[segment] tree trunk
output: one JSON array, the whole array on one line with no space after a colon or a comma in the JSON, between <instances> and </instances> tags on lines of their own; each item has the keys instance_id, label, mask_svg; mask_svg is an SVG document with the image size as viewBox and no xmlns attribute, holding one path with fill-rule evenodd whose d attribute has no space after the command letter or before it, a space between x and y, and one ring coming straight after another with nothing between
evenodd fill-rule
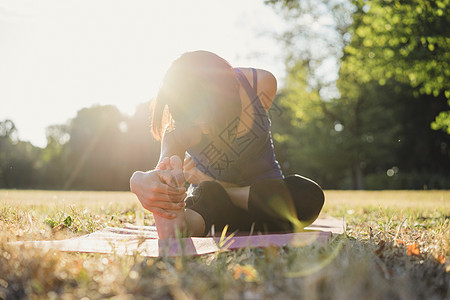
<instances>
[{"instance_id":1,"label":"tree trunk","mask_svg":"<svg viewBox=\"0 0 450 300\"><path fill-rule=\"evenodd\" d=\"M365 189L364 184L364 177L363 172L361 168L360 163L359 161L355 161L353 164L352 169L352 189L361 190Z\"/></svg>"}]
</instances>

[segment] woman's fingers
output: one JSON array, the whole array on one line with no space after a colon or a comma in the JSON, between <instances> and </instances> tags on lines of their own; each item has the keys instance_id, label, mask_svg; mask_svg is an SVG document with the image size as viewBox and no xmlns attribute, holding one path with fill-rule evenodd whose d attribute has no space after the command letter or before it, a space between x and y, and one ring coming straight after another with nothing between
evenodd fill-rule
<instances>
[{"instance_id":1,"label":"woman's fingers","mask_svg":"<svg viewBox=\"0 0 450 300\"><path fill-rule=\"evenodd\" d=\"M178 194L182 194L186 192L186 188L184 187L175 187L162 183L157 183L153 189L154 192L177 195Z\"/></svg>"},{"instance_id":2,"label":"woman's fingers","mask_svg":"<svg viewBox=\"0 0 450 300\"><path fill-rule=\"evenodd\" d=\"M151 206L166 210L174 210L172 211L180 210L184 209L185 205L186 205L184 201L179 202L175 203L166 201L152 201Z\"/></svg>"},{"instance_id":3,"label":"woman's fingers","mask_svg":"<svg viewBox=\"0 0 450 300\"><path fill-rule=\"evenodd\" d=\"M155 200L160 200L164 201L169 202L169 201L175 203L181 202L186 198L187 194L185 193L176 195L170 194L161 193L159 194L155 194L154 197Z\"/></svg>"},{"instance_id":4,"label":"woman's fingers","mask_svg":"<svg viewBox=\"0 0 450 300\"><path fill-rule=\"evenodd\" d=\"M177 186L181 186L184 185L185 181L183 173L183 164L180 157L174 155L170 157L170 164L172 168L172 172L175 182Z\"/></svg>"},{"instance_id":5,"label":"woman's fingers","mask_svg":"<svg viewBox=\"0 0 450 300\"><path fill-rule=\"evenodd\" d=\"M183 168L186 171L188 171L195 167L196 167L195 163L190 156L189 158L185 160Z\"/></svg>"},{"instance_id":6,"label":"woman's fingers","mask_svg":"<svg viewBox=\"0 0 450 300\"><path fill-rule=\"evenodd\" d=\"M144 199L152 203L156 201L161 201L172 202L177 203L183 201L187 195L185 192L181 194L169 194L165 192L157 192L153 191L152 193L144 194L142 195Z\"/></svg>"},{"instance_id":7,"label":"woman's fingers","mask_svg":"<svg viewBox=\"0 0 450 300\"><path fill-rule=\"evenodd\" d=\"M170 219L174 219L176 216L176 214L171 212L166 211L163 209L156 207L149 207L145 209L147 209L155 215L165 218Z\"/></svg>"},{"instance_id":8,"label":"woman's fingers","mask_svg":"<svg viewBox=\"0 0 450 300\"><path fill-rule=\"evenodd\" d=\"M168 185L169 186L176 188L178 185L173 173L173 171L167 170L158 170L160 171L158 174L162 182Z\"/></svg>"},{"instance_id":9,"label":"woman's fingers","mask_svg":"<svg viewBox=\"0 0 450 300\"><path fill-rule=\"evenodd\" d=\"M185 170L184 174L186 181L190 184L198 185L199 183L197 176L195 175L193 171L195 169L191 169L189 170Z\"/></svg>"},{"instance_id":10,"label":"woman's fingers","mask_svg":"<svg viewBox=\"0 0 450 300\"><path fill-rule=\"evenodd\" d=\"M185 180L183 172L182 171L180 172L176 172L178 173L174 174L174 178L176 183L176 186L183 186L186 180Z\"/></svg>"},{"instance_id":11,"label":"woman's fingers","mask_svg":"<svg viewBox=\"0 0 450 300\"><path fill-rule=\"evenodd\" d=\"M187 164L192 161L192 160L191 156L186 156L186 158L185 158L183 163L183 167L187 166L185 165Z\"/></svg>"},{"instance_id":12,"label":"woman's fingers","mask_svg":"<svg viewBox=\"0 0 450 300\"><path fill-rule=\"evenodd\" d=\"M177 187L183 186L185 182L184 174L183 173L182 169L180 170L173 170L174 174L173 174L175 182Z\"/></svg>"},{"instance_id":13,"label":"woman's fingers","mask_svg":"<svg viewBox=\"0 0 450 300\"><path fill-rule=\"evenodd\" d=\"M184 205L184 200L187 196L186 192L180 195L170 195L163 193L152 193L150 194L140 194L138 197L144 208L148 209L148 207L158 207L163 209L174 210L178 210L184 208L185 204Z\"/></svg>"}]
</instances>

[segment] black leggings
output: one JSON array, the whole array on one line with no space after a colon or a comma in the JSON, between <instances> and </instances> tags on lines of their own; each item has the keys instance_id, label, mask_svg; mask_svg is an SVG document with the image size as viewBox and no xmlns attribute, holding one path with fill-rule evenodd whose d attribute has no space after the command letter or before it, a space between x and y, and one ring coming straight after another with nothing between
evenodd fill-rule
<instances>
[{"instance_id":1,"label":"black leggings","mask_svg":"<svg viewBox=\"0 0 450 300\"><path fill-rule=\"evenodd\" d=\"M186 198L186 208L194 210L202 216L206 224L204 236L208 233L213 224L216 232L220 233L225 225L229 226L228 232L241 231L250 231L252 227L255 231L268 232L280 232L291 231L298 228L293 224L300 224L304 227L312 223L318 216L324 203L324 194L319 185L311 180L298 175L290 175L283 179L265 179L250 185L248 210L241 209L233 204L226 191L219 183L212 181L203 182L196 187L191 196Z\"/></svg>"}]
</instances>

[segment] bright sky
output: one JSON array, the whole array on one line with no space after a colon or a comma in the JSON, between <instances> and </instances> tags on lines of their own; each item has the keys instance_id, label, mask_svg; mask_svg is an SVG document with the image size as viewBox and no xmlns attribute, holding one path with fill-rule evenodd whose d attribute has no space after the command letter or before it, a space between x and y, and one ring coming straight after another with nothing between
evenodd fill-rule
<instances>
[{"instance_id":1,"label":"bright sky","mask_svg":"<svg viewBox=\"0 0 450 300\"><path fill-rule=\"evenodd\" d=\"M184 52L201 49L214 52L228 60L234 66L250 66L269 69L281 83L284 72L284 62L279 43L269 36L271 32L282 30L284 24L271 8L264 5L263 0L228 0L162 1L137 0L129 1L107 0L78 0L74 1L56 0L0 0L0 120L11 119L17 126L20 140L30 140L34 145L42 147L46 146L45 127L54 124L62 124L74 117L79 109L97 104L113 104L126 114L132 115L137 104L151 99L156 93L163 76L172 61Z\"/></svg>"}]
</instances>

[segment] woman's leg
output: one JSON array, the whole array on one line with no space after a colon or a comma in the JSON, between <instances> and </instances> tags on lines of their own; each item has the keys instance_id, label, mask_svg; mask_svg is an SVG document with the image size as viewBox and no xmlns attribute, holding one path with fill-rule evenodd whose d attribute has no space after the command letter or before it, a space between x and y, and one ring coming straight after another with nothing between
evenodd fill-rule
<instances>
[{"instance_id":1,"label":"woman's leg","mask_svg":"<svg viewBox=\"0 0 450 300\"><path fill-rule=\"evenodd\" d=\"M193 195L186 199L186 215L189 231L195 235L206 235L214 223L216 232L220 232L227 223L230 231L240 230L248 231L254 226L255 231L271 232L297 230L305 227L313 222L318 217L324 202L324 193L318 184L307 178L297 175L292 175L282 179L270 179L262 180L246 187L224 189L220 184L210 181L203 182L194 190Z\"/></svg>"},{"instance_id":2,"label":"woman's leg","mask_svg":"<svg viewBox=\"0 0 450 300\"><path fill-rule=\"evenodd\" d=\"M294 201L297 216L300 221L305 225L309 225L315 221L319 215L322 209L325 199L323 191L321 187L315 182L305 177L297 175L290 175L285 178L284 181L287 186Z\"/></svg>"},{"instance_id":3,"label":"woman's leg","mask_svg":"<svg viewBox=\"0 0 450 300\"><path fill-rule=\"evenodd\" d=\"M291 175L282 180L278 179L266 179L257 182L248 187L226 189L233 203L246 210L247 210L255 223L255 229L262 231L276 231L299 230L311 224L318 217L324 203L324 194L320 186L310 179L297 175Z\"/></svg>"},{"instance_id":4,"label":"woman's leg","mask_svg":"<svg viewBox=\"0 0 450 300\"><path fill-rule=\"evenodd\" d=\"M260 221L266 224L270 231L289 230L299 230L311 224L318 216L322 208L324 201L324 195L322 190L318 184L307 178L296 175L291 175L282 180L274 179L270 179L262 180L251 185L249 194L248 207L249 211L257 215Z\"/></svg>"},{"instance_id":5,"label":"woman's leg","mask_svg":"<svg viewBox=\"0 0 450 300\"><path fill-rule=\"evenodd\" d=\"M213 224L216 233L220 233L227 224L228 226L228 231L233 232L237 230L246 231L250 230L254 221L254 217L247 211L237 206L231 201L231 197L223 187L219 183L211 181L206 181L199 184L194 190L191 196L186 198L186 217L189 230L191 234L196 236L201 235L206 235L210 230ZM231 195L237 195L233 193Z\"/></svg>"},{"instance_id":6,"label":"woman's leg","mask_svg":"<svg viewBox=\"0 0 450 300\"><path fill-rule=\"evenodd\" d=\"M245 186L243 187L235 187L225 188L225 189L233 204L238 207L244 210L248 211L248 200L249 196L250 186Z\"/></svg>"}]
</instances>

